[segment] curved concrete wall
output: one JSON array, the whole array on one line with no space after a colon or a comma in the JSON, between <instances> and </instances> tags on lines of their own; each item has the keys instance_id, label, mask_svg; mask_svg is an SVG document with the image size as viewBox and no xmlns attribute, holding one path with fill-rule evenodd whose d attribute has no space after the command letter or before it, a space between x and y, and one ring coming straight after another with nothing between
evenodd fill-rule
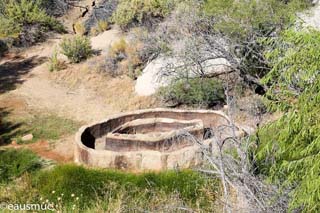
<instances>
[{"instance_id":1,"label":"curved concrete wall","mask_svg":"<svg viewBox=\"0 0 320 213\"><path fill-rule=\"evenodd\" d=\"M142 136L138 134L129 136L125 134L120 134L116 131L121 125L125 125L133 121L154 118L161 118L173 119L184 122L196 120L188 123L196 123L200 124L182 128L179 123L178 127L188 131L196 137L202 140L204 129L217 127L223 125L229 124L229 120L224 113L219 111L203 110L190 110L162 109L158 108L156 109L149 109L115 115L108 118L100 122L90 125L81 127L76 135L75 160L78 163L96 167L122 169L139 171L146 170L156 170L171 169L176 167L183 168L188 168L197 165L201 162L201 153L198 145L185 141L176 141L174 136L180 129L173 129L172 131L155 138L154 141L147 137ZM106 144L105 150L95 150L95 141L102 138L105 140ZM163 149L159 148L161 144L169 144L168 148ZM147 146L140 145L145 143Z\"/></svg>"}]
</instances>

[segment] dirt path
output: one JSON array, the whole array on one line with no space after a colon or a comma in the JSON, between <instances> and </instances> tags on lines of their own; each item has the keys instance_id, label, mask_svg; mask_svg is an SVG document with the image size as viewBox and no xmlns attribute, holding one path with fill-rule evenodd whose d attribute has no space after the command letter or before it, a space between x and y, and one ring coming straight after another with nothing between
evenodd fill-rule
<instances>
[{"instance_id":1,"label":"dirt path","mask_svg":"<svg viewBox=\"0 0 320 213\"><path fill-rule=\"evenodd\" d=\"M59 35L41 44L32 47L23 52L18 55L9 55L0 61L0 97L1 107L10 109L14 109L15 113L19 116L26 116L23 113L43 112L55 114L62 117L86 123L104 119L108 115L122 111L143 108L149 104L148 100L135 96L134 91L134 82L129 78L124 76L116 78L107 78L105 74L97 72L91 68L104 61L106 51L100 51L102 55L96 56L81 64L69 64L67 69L57 72L49 72L47 61L63 37ZM24 147L31 149L44 158L54 160L58 162L68 162L73 160L73 143L74 136L73 134L56 141L51 145L46 141L39 141L33 144L25 146L17 146L16 148ZM117 40L120 33L116 28L91 39L94 49L99 50L104 50L109 47L111 43ZM76 84L68 82L75 80ZM24 112L20 115L19 110Z\"/></svg>"},{"instance_id":2,"label":"dirt path","mask_svg":"<svg viewBox=\"0 0 320 213\"><path fill-rule=\"evenodd\" d=\"M2 65L7 63L21 63L21 66L10 67L5 71L10 72L14 69L14 73L21 73L21 69L25 71L19 76L16 76L19 82L11 82L19 84L16 89L9 91L9 95L23 97L30 107L54 112L61 116L80 121L89 122L102 119L114 111L113 107L107 104L107 102L104 97L98 96L96 92L84 86L80 86L76 88L69 88L66 86L53 81L51 77L52 73L49 72L47 63L34 64L34 66L26 67L24 61L30 59L37 61L41 58L42 60L50 56L61 39L61 37L56 37L58 38L51 39L47 42L34 47L22 54L23 57L17 60L13 59L6 60L1 63ZM106 48L115 40L119 32L115 29L110 31L96 37L97 38L92 38L95 49L101 49Z\"/></svg>"}]
</instances>

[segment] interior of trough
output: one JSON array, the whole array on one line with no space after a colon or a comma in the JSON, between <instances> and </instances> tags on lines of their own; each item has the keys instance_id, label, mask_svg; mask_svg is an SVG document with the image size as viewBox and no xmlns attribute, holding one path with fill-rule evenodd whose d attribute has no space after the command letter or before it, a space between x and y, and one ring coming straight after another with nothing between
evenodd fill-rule
<instances>
[{"instance_id":1,"label":"interior of trough","mask_svg":"<svg viewBox=\"0 0 320 213\"><path fill-rule=\"evenodd\" d=\"M165 110L163 111L147 111L143 113L134 113L116 117L109 119L106 121L92 126L86 129L81 136L82 143L89 148L99 150L122 151L154 150L161 151L173 151L188 146L192 145L189 141L184 138L177 138L178 131L186 131L200 139L208 138L207 130L219 124L228 122L227 119L220 115L209 112L204 112L200 113L196 111L176 111L176 112Z\"/></svg>"}]
</instances>

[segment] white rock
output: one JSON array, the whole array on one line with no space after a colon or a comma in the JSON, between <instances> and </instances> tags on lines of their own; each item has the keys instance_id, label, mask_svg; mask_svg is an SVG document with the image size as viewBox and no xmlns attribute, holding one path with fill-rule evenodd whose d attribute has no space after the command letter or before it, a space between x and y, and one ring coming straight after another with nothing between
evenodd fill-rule
<instances>
[{"instance_id":1,"label":"white rock","mask_svg":"<svg viewBox=\"0 0 320 213\"><path fill-rule=\"evenodd\" d=\"M28 135L24 135L21 139L23 141L29 141L33 139L33 134L26 134Z\"/></svg>"},{"instance_id":2,"label":"white rock","mask_svg":"<svg viewBox=\"0 0 320 213\"><path fill-rule=\"evenodd\" d=\"M171 76L161 76L162 71L166 66L170 64L174 64L174 66L179 66L183 64L176 58L159 57L148 64L143 71L141 76L138 77L136 83L135 87L135 91L138 95L143 96L148 96L153 94L162 86L168 85L174 76L171 73ZM202 64L204 75L210 75L214 73L220 73L227 69L229 64L227 60L223 59L212 59L206 61ZM199 76L200 74L195 66L192 66L187 69L189 72L188 76L192 77ZM187 71L182 71L186 74Z\"/></svg>"},{"instance_id":3,"label":"white rock","mask_svg":"<svg viewBox=\"0 0 320 213\"><path fill-rule=\"evenodd\" d=\"M138 95L143 96L148 96L154 94L157 90L159 88L168 84L170 81L169 77L160 77L161 72L162 68L169 64L169 63L173 61L173 59L170 59L161 57L154 60L149 63L145 68L142 73L137 79L135 87L135 91Z\"/></svg>"},{"instance_id":4,"label":"white rock","mask_svg":"<svg viewBox=\"0 0 320 213\"><path fill-rule=\"evenodd\" d=\"M302 13L304 14L299 14L300 17L303 21L305 26L310 26L315 28L319 30L320 30L320 5L319 1L314 1L315 6L310 9L309 11Z\"/></svg>"}]
</instances>

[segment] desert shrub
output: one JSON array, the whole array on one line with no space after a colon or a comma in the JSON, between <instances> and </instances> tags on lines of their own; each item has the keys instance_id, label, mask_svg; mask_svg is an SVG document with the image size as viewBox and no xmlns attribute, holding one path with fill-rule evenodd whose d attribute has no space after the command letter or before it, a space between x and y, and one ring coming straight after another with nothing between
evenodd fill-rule
<instances>
[{"instance_id":1,"label":"desert shrub","mask_svg":"<svg viewBox=\"0 0 320 213\"><path fill-rule=\"evenodd\" d=\"M59 32L66 32L62 24L54 18L47 15L45 10L41 6L41 0L35 0L31 1L25 0L5 0L5 1L0 10L0 38L14 38L17 42L14 44L26 46L30 44L34 43L44 38L47 31L51 30Z\"/></svg>"},{"instance_id":2,"label":"desert shrub","mask_svg":"<svg viewBox=\"0 0 320 213\"><path fill-rule=\"evenodd\" d=\"M267 57L273 65L272 69L264 79L264 83L270 86L269 90L266 97L272 110L280 110L284 112L282 117L277 121L263 127L258 132L258 141L257 158L259 165L260 172L268 176L270 180L292 190L290 194L290 210L298 210L304 212L316 212L320 211L320 175L319 165L320 159L320 121L320 77L319 73L320 67L319 57L320 39L320 35L319 31L311 30L298 32L295 30L289 30L284 32L280 38L273 39L267 42L272 48L266 53Z\"/></svg>"},{"instance_id":3,"label":"desert shrub","mask_svg":"<svg viewBox=\"0 0 320 213\"><path fill-rule=\"evenodd\" d=\"M62 54L66 55L71 62L74 63L78 63L90 57L93 53L93 52L90 41L88 38L81 36L75 36L71 38L64 38L60 44L60 46L62 50Z\"/></svg>"},{"instance_id":4,"label":"desert shrub","mask_svg":"<svg viewBox=\"0 0 320 213\"><path fill-rule=\"evenodd\" d=\"M109 29L110 27L107 21L105 20L99 20L96 25L96 26L91 28L90 33L91 35L95 36Z\"/></svg>"},{"instance_id":5,"label":"desert shrub","mask_svg":"<svg viewBox=\"0 0 320 213\"><path fill-rule=\"evenodd\" d=\"M21 26L13 21L14 20L4 18L0 14L0 39L11 38L18 38L19 34L21 31Z\"/></svg>"},{"instance_id":6,"label":"desert shrub","mask_svg":"<svg viewBox=\"0 0 320 213\"><path fill-rule=\"evenodd\" d=\"M126 28L133 24L146 24L147 21L152 25L152 21L167 16L174 6L174 1L170 0L153 0L149 1L143 0L121 0L118 5L117 9L113 12L112 20L122 28Z\"/></svg>"},{"instance_id":7,"label":"desert shrub","mask_svg":"<svg viewBox=\"0 0 320 213\"><path fill-rule=\"evenodd\" d=\"M209 107L223 104L225 99L224 94L224 90L220 81L215 79L199 78L195 78L191 79L183 79L176 81L174 81L169 85L160 89L159 92L159 96L166 102L171 102L175 104L196 105L200 106L200 105Z\"/></svg>"},{"instance_id":8,"label":"desert shrub","mask_svg":"<svg viewBox=\"0 0 320 213\"><path fill-rule=\"evenodd\" d=\"M40 169L42 164L40 158L32 152L28 150L22 149L8 149L4 150L0 150L0 182L7 182L22 175L23 173L28 172L32 172Z\"/></svg>"},{"instance_id":9,"label":"desert shrub","mask_svg":"<svg viewBox=\"0 0 320 213\"><path fill-rule=\"evenodd\" d=\"M310 0L292 0L288 1L270 0L261 1L257 0L248 0L250 1L242 0L209 0L204 4L203 8L207 15L216 17L216 22L214 27L219 31L239 40L244 40L253 35L263 36L276 30L278 31L286 27L286 25L292 23L295 18L296 12L307 8L310 4Z\"/></svg>"},{"instance_id":10,"label":"desert shrub","mask_svg":"<svg viewBox=\"0 0 320 213\"><path fill-rule=\"evenodd\" d=\"M291 0L287 1L275 0L266 0L262 1L258 0L207 0L203 6L206 15L214 19L213 30L226 36L227 38L232 44L228 46L235 46L235 49L230 50L236 52L236 57L241 58L241 62L239 66L243 74L248 75L259 80L269 72L270 66L263 54L265 46L260 42L266 38L276 37L281 31L296 23L296 14L310 5L310 0Z\"/></svg>"},{"instance_id":11,"label":"desert shrub","mask_svg":"<svg viewBox=\"0 0 320 213\"><path fill-rule=\"evenodd\" d=\"M124 54L125 54L126 49L127 45L127 41L126 43L125 39L121 38L120 40L112 44L112 45L109 51L109 56L114 57L119 57L119 55Z\"/></svg>"},{"instance_id":12,"label":"desert shrub","mask_svg":"<svg viewBox=\"0 0 320 213\"><path fill-rule=\"evenodd\" d=\"M83 36L86 32L86 30L84 24L81 22L76 22L73 26L74 30L77 35Z\"/></svg>"},{"instance_id":13,"label":"desert shrub","mask_svg":"<svg viewBox=\"0 0 320 213\"><path fill-rule=\"evenodd\" d=\"M58 71L64 68L64 66L63 62L58 59L58 53L55 49L54 51L49 59L49 60L48 64L49 63L48 67L49 65L49 70L50 72L57 71Z\"/></svg>"},{"instance_id":14,"label":"desert shrub","mask_svg":"<svg viewBox=\"0 0 320 213\"><path fill-rule=\"evenodd\" d=\"M208 201L214 199L214 195L219 192L219 182L216 180L208 179L198 173L186 170L178 172L174 171L170 171L158 173L146 173L138 174L126 173L118 171L91 169L87 169L81 166L69 165L62 165L50 170L42 171L34 180L34 185L39 191L42 197L48 198L50 200L56 200L56 196L63 193L65 205L72 204L77 196L82 209L89 206L93 206L98 198L103 199L107 194L109 197L103 201L107 202L120 196L122 200L127 200L126 209L128 205L141 202L139 205L148 206L148 199L155 198L161 194L168 197L174 194L178 194L180 199L188 204L191 203L201 205L206 205ZM205 187L210 188L213 197L209 197L204 191ZM137 208L136 205L131 207ZM55 194L51 193L55 190Z\"/></svg>"},{"instance_id":15,"label":"desert shrub","mask_svg":"<svg viewBox=\"0 0 320 213\"><path fill-rule=\"evenodd\" d=\"M114 43L110 48L106 59L107 63L106 63L108 71L112 73L112 75L118 75L125 74L134 79L138 76L141 71L142 59L141 61L140 54L139 54L141 50L142 46L142 44L138 42L135 43L131 41L130 43L126 42L124 39L120 39L120 40Z\"/></svg>"},{"instance_id":16,"label":"desert shrub","mask_svg":"<svg viewBox=\"0 0 320 213\"><path fill-rule=\"evenodd\" d=\"M101 33L107 30L108 30L109 26L108 22L104 20L99 20L97 24L97 28L99 33Z\"/></svg>"}]
</instances>

